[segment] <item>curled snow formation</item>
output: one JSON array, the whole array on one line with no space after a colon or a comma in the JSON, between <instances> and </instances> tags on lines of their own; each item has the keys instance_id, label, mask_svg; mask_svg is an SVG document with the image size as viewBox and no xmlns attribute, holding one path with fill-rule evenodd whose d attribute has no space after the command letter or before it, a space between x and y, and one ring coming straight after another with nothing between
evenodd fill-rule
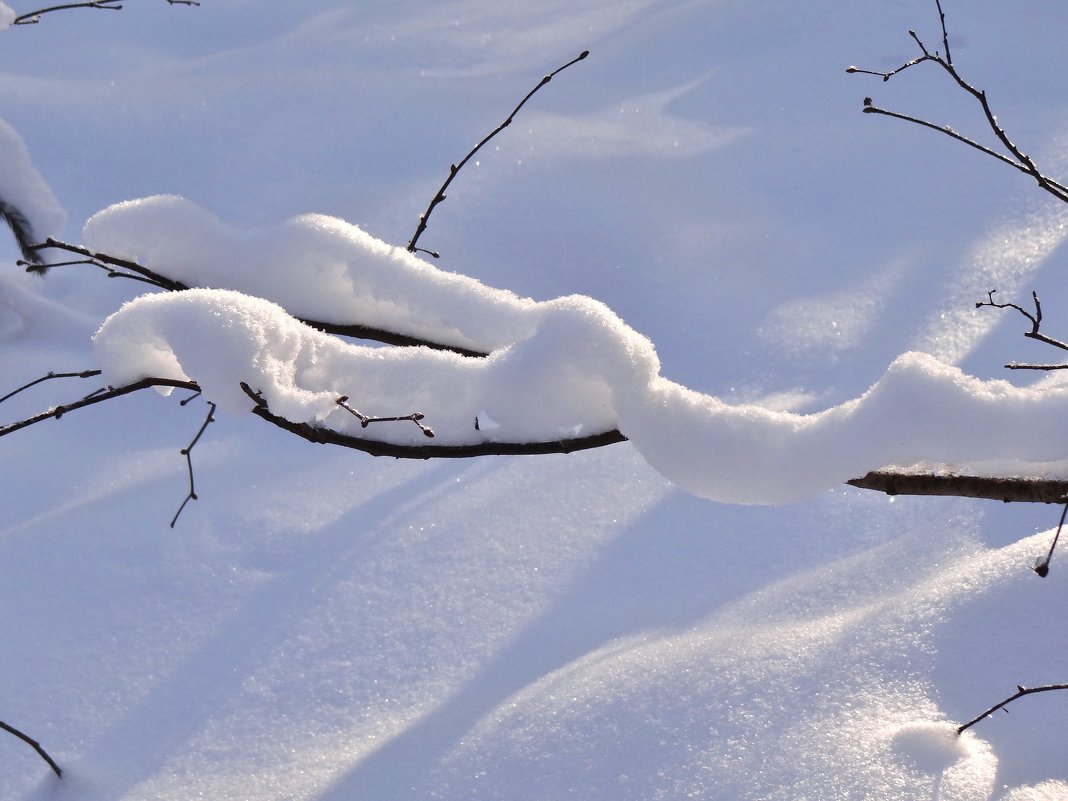
<instances>
[{"instance_id":1,"label":"curled snow formation","mask_svg":"<svg viewBox=\"0 0 1068 801\"><path fill-rule=\"evenodd\" d=\"M364 414L388 416L421 411L443 445L465 445L489 440L527 442L591 435L618 427L653 467L686 490L706 498L739 503L779 503L813 495L875 468L924 460L958 464L1028 455L1033 461L1053 461L1065 456L1063 429L1068 418L1068 387L1017 388L1004 381L981 381L922 353L899 356L879 381L861 397L809 416L728 403L661 378L655 348L600 302L579 296L523 305L523 317L532 334L479 360L425 348L380 348L355 345L303 325L275 303L231 290L197 290L139 297L108 318L94 339L96 354L109 382L118 386L147 376L197 380L208 399L236 412L251 408L240 381L259 391L273 412L295 422L321 424L360 436L359 422L336 405L337 396L347 395ZM361 434L401 444L420 442L418 428L396 424ZM495 424L475 429L478 417Z\"/></svg>"},{"instance_id":2,"label":"curled snow formation","mask_svg":"<svg viewBox=\"0 0 1068 801\"><path fill-rule=\"evenodd\" d=\"M163 195L117 204L94 215L84 226L83 241L90 250L135 261L188 286L228 288L279 302L295 317L341 324L356 323L418 338L431 338L467 349L488 352L531 335L534 302L460 274L441 271L402 248L385 243L344 220L319 214L306 214L291 219L276 228L244 231L228 226L207 211L180 197Z\"/></svg>"}]
</instances>

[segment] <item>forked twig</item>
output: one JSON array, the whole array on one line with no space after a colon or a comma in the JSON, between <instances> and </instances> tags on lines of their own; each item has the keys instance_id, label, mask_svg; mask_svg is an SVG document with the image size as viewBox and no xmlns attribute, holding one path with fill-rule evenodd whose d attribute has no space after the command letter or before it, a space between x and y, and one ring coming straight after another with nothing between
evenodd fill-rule
<instances>
[{"instance_id":1,"label":"forked twig","mask_svg":"<svg viewBox=\"0 0 1068 801\"><path fill-rule=\"evenodd\" d=\"M366 428L370 423L381 422L411 421L419 428L426 437L431 438L435 436L431 428L421 423L425 416L421 413L415 412L404 416L382 417L374 417L363 414L347 403L349 396L340 396L336 401L337 405L344 409L360 420L362 428Z\"/></svg>"},{"instance_id":2,"label":"forked twig","mask_svg":"<svg viewBox=\"0 0 1068 801\"><path fill-rule=\"evenodd\" d=\"M434 251L417 247L417 242L427 227L429 218L436 206L446 199L445 192L458 173L479 150L498 134L511 124L514 118L531 97L540 89L551 81L554 76L576 63L586 58L590 53L586 49L575 58L544 76L538 84L532 89L526 95L499 126L488 134L464 156L460 162L451 165L449 174L432 199L424 213L420 215L418 226L407 246L408 252L422 252L437 258L440 254Z\"/></svg>"},{"instance_id":3,"label":"forked twig","mask_svg":"<svg viewBox=\"0 0 1068 801\"><path fill-rule=\"evenodd\" d=\"M1016 700L1026 695L1057 690L1064 690L1068 689L1068 684L1054 684L1028 688L1018 684L1016 693L988 709L973 719L957 728L958 735L985 718Z\"/></svg>"},{"instance_id":4,"label":"forked twig","mask_svg":"<svg viewBox=\"0 0 1068 801\"><path fill-rule=\"evenodd\" d=\"M191 454L193 448L197 443L210 423L214 422L214 413L216 409L216 403L208 401L209 411L203 423L189 445L180 451L181 455L185 456L187 463L189 482L189 490L187 495L180 505L170 523L170 528L174 528L178 518L189 501L198 499L195 489L193 469ZM184 406L191 398L181 401ZM200 394L199 389L193 398Z\"/></svg>"},{"instance_id":5,"label":"forked twig","mask_svg":"<svg viewBox=\"0 0 1068 801\"><path fill-rule=\"evenodd\" d=\"M52 758L37 741L16 728L0 720L0 729L6 731L30 745L48 764L58 777L62 778L62 770Z\"/></svg>"},{"instance_id":6,"label":"forked twig","mask_svg":"<svg viewBox=\"0 0 1068 801\"><path fill-rule=\"evenodd\" d=\"M892 70L885 72L849 66L847 72L878 76L886 81L905 70L925 62L932 62L941 67L959 86L979 103L988 126L1009 154L1007 156L955 131L949 125L938 125L927 120L876 106L870 97L864 99L863 112L887 116L922 126L937 131L999 160L1033 177L1041 188L1063 202L1068 202L1068 187L1042 173L1033 160L1022 151L1010 138L997 120L985 92L977 88L963 78L953 63L945 17L940 0L935 0L940 17L944 54L929 51L914 30L910 30L909 34L919 47L921 55Z\"/></svg>"},{"instance_id":7,"label":"forked twig","mask_svg":"<svg viewBox=\"0 0 1068 801\"><path fill-rule=\"evenodd\" d=\"M88 0L84 2L76 2L58 5L40 9L17 16L11 23L15 25L37 24L43 15L54 12L82 8L119 11L124 8L119 0ZM170 5L180 5L199 6L201 0L165 0Z\"/></svg>"}]
</instances>

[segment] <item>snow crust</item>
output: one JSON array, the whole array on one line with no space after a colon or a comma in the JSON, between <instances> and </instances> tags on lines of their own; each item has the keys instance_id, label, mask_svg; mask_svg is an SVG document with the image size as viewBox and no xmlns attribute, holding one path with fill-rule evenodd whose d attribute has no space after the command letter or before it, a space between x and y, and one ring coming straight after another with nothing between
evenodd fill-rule
<instances>
[{"instance_id":1,"label":"snow crust","mask_svg":"<svg viewBox=\"0 0 1068 801\"><path fill-rule=\"evenodd\" d=\"M358 435L360 422L335 402L345 395L366 415L391 416L420 412L445 446L488 441L547 441L620 429L651 465L676 484L701 497L739 503L779 503L811 496L874 469L923 461L954 465L1008 459L1023 453L1038 463L1066 458L1062 435L1068 415L1068 384L1018 388L1002 380L982 381L920 352L899 355L879 381L860 397L811 415L726 402L662 378L654 346L600 302L576 295L538 304L436 271L429 265L408 258L339 221L305 215L283 226L279 236L238 237L180 200L155 198L102 211L86 225L94 248L119 244L120 236L165 248L187 242L179 276L207 278L210 266L222 265L213 280L223 284L234 277L237 265L254 264L262 286L302 285L302 309L322 311L337 297L338 282L319 281L316 266L331 243L341 241L339 251L372 253L401 266L400 279L390 283L382 262L373 258L358 263L382 269L375 306L400 309L403 324L421 304L406 301L409 287L451 282L452 293L438 298L433 315L444 322L421 326L429 335L457 335L468 341L488 341L468 331L524 332L483 360L425 348L382 348L354 345L300 323L278 304L230 289L203 289L137 298L107 319L95 338L95 352L111 385L152 377L198 381L209 399L236 413L251 408L241 382L260 392L273 412L295 422L321 424ZM414 445L424 436L415 426L395 424L374 429L374 437ZM309 249L292 247L308 233ZM167 239L165 231L182 232L182 237ZM168 208L179 214L167 224Z\"/></svg>"}]
</instances>

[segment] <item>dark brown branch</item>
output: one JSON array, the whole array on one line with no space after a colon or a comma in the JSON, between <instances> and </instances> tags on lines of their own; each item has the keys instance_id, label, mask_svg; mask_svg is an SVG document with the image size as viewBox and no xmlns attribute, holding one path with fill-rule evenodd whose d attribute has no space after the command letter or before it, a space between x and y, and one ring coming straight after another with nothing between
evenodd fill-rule
<instances>
[{"instance_id":1,"label":"dark brown branch","mask_svg":"<svg viewBox=\"0 0 1068 801\"><path fill-rule=\"evenodd\" d=\"M426 417L422 413L416 412L404 416L376 417L365 415L347 403L349 396L341 396L336 401L337 405L344 409L361 421L361 428L365 428L371 423L409 421L414 423L426 437L433 438L435 435L432 429L421 422Z\"/></svg>"},{"instance_id":2,"label":"dark brown branch","mask_svg":"<svg viewBox=\"0 0 1068 801\"><path fill-rule=\"evenodd\" d=\"M427 227L429 218L436 206L446 199L445 192L458 173L479 150L498 134L511 124L514 118L531 97L540 89L551 81L553 77L565 69L589 56L589 51L584 51L575 58L544 76L541 80L519 103L501 124L487 135L473 148L469 151L459 163L450 165L449 174L430 202L427 208L420 217L416 231L406 247L409 252L423 252L436 258L440 255L436 252L417 247L417 242Z\"/></svg>"},{"instance_id":3,"label":"dark brown branch","mask_svg":"<svg viewBox=\"0 0 1068 801\"><path fill-rule=\"evenodd\" d=\"M1026 695L1057 690L1063 690L1068 689L1068 684L1053 684L1029 688L1019 685L1016 693L988 709L970 721L958 727L957 731L958 735L985 718L1016 700Z\"/></svg>"},{"instance_id":4,"label":"dark brown branch","mask_svg":"<svg viewBox=\"0 0 1068 801\"><path fill-rule=\"evenodd\" d=\"M58 777L62 778L62 770L58 765L43 748L40 743L14 727L0 720L0 729L4 730L27 743L42 757L55 773Z\"/></svg>"},{"instance_id":5,"label":"dark brown branch","mask_svg":"<svg viewBox=\"0 0 1068 801\"><path fill-rule=\"evenodd\" d=\"M106 10L122 10L123 6L116 0L97 0L93 2L80 2L58 5L26 13L15 18L12 24L16 25L31 24L36 24L44 14L60 11L81 8L86 8Z\"/></svg>"},{"instance_id":6,"label":"dark brown branch","mask_svg":"<svg viewBox=\"0 0 1068 801\"><path fill-rule=\"evenodd\" d=\"M863 109L865 113L879 114L896 118L938 131L1000 160L1033 177L1041 188L1063 202L1068 202L1068 187L1043 174L1034 162L1011 139L997 120L985 92L975 87L962 77L952 62L945 19L940 0L935 0L941 23L945 55L928 51L916 33L910 29L909 33L920 49L922 55L889 72L882 72L858 68L854 66L847 68L847 72L879 76L885 81L905 70L924 62L933 62L942 68L960 88L970 95L979 103L988 126L1011 156L1006 156L954 131L948 126L941 126L916 117L886 110L874 105L870 98L865 98Z\"/></svg>"},{"instance_id":7,"label":"dark brown branch","mask_svg":"<svg viewBox=\"0 0 1068 801\"><path fill-rule=\"evenodd\" d=\"M101 371L97 370L89 370L80 372L56 373L51 371L45 375L34 380L8 393L0 398L1 403L22 392L36 385L49 380L61 378L87 378L99 375Z\"/></svg>"},{"instance_id":8,"label":"dark brown branch","mask_svg":"<svg viewBox=\"0 0 1068 801\"><path fill-rule=\"evenodd\" d=\"M17 25L34 24L38 23L43 15L59 11L83 8L121 11L123 7L119 0L91 0L84 2L76 2L58 5L41 9L23 14L15 18L11 24ZM170 5L179 5L200 6L199 0L165 0Z\"/></svg>"},{"instance_id":9,"label":"dark brown branch","mask_svg":"<svg viewBox=\"0 0 1068 801\"><path fill-rule=\"evenodd\" d=\"M993 296L997 290L989 290L988 295L988 301L975 303L975 308L989 307L1001 309L1010 308L1017 311L1031 322L1032 326L1030 331L1024 333L1024 336L1064 350L1068 350L1068 344L1047 336L1040 331L1042 319L1042 307L1036 291L1032 291L1032 296L1035 309L1034 315L1017 304L1013 303L999 303L994 301ZM1011 369L1061 369L1052 367L1037 366L1031 367L1020 365L1013 367L1005 365Z\"/></svg>"},{"instance_id":10,"label":"dark brown branch","mask_svg":"<svg viewBox=\"0 0 1068 801\"><path fill-rule=\"evenodd\" d=\"M171 279L135 262L101 253L91 251L84 247L67 243L50 237L40 244L36 244L31 247L34 252L49 249L58 249L85 257L83 260L60 262L54 264L40 263L25 265L28 272L45 272L51 267L84 264L88 264L105 270L110 277L136 278L150 284L169 291L185 290L191 287L184 283Z\"/></svg>"},{"instance_id":11,"label":"dark brown branch","mask_svg":"<svg viewBox=\"0 0 1068 801\"><path fill-rule=\"evenodd\" d=\"M858 488L879 491L891 495L944 496L963 497L1011 502L1052 503L1064 503L1068 497L1068 480L1027 477L992 477L961 475L940 475L888 470L874 470L860 478L852 479L845 483Z\"/></svg>"},{"instance_id":12,"label":"dark brown branch","mask_svg":"<svg viewBox=\"0 0 1068 801\"><path fill-rule=\"evenodd\" d=\"M39 259L33 248L35 238L32 225L27 217L19 208L12 204L0 198L0 222L6 223L10 228L22 255L29 262L38 263Z\"/></svg>"},{"instance_id":13,"label":"dark brown branch","mask_svg":"<svg viewBox=\"0 0 1068 801\"><path fill-rule=\"evenodd\" d=\"M154 387L166 387L183 388L198 392L201 388L193 381L149 377L118 387L109 387L94 393L72 403L56 406L36 415L0 427L0 438L48 419L59 419L65 414L141 390Z\"/></svg>"},{"instance_id":14,"label":"dark brown branch","mask_svg":"<svg viewBox=\"0 0 1068 801\"><path fill-rule=\"evenodd\" d=\"M468 458L492 455L532 455L566 453L605 446L625 441L625 437L617 430L604 432L590 436L538 442L485 442L469 445L403 445L357 437L324 427L290 421L271 412L265 400L242 381L241 387L254 403L252 412L262 419L313 443L336 445L362 451L371 455L410 459L451 458Z\"/></svg>"},{"instance_id":15,"label":"dark brown branch","mask_svg":"<svg viewBox=\"0 0 1068 801\"><path fill-rule=\"evenodd\" d=\"M178 518L189 501L198 499L195 489L193 469L191 454L193 448L197 443L210 423L214 422L214 413L216 409L216 403L208 402L209 410L207 416L189 445L179 453L186 457L189 480L189 491L176 512L170 523L170 528L174 528ZM182 401L183 405L188 401Z\"/></svg>"},{"instance_id":16,"label":"dark brown branch","mask_svg":"<svg viewBox=\"0 0 1068 801\"><path fill-rule=\"evenodd\" d=\"M78 260L52 263L20 263L31 272L43 273L53 267L79 265L89 265L102 269L111 277L120 277L138 280L168 291L180 291L192 288L187 284L167 277L141 264L107 254L90 251L83 247L50 238L44 242L30 246L32 250L57 249L86 257ZM487 356L487 352L445 342L426 339L359 324L338 323L297 317L302 322L323 332L402 346L425 346L433 349L450 351L469 357Z\"/></svg>"},{"instance_id":17,"label":"dark brown branch","mask_svg":"<svg viewBox=\"0 0 1068 801\"><path fill-rule=\"evenodd\" d=\"M1068 503L1066 503L1058 524L1055 535L1052 541L1048 552L1044 559L1035 565L1034 569L1037 574L1042 577L1048 575L1050 562L1058 541L1068 513Z\"/></svg>"}]
</instances>

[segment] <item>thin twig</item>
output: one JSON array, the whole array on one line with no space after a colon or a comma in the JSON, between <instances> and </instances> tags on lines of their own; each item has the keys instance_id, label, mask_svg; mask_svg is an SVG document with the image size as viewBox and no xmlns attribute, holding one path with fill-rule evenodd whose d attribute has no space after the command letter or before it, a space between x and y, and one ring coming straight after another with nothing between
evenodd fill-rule
<instances>
[{"instance_id":1,"label":"thin twig","mask_svg":"<svg viewBox=\"0 0 1068 801\"><path fill-rule=\"evenodd\" d=\"M93 2L80 2L58 5L26 13L15 18L12 25L35 24L39 22L41 16L48 13L79 8L86 8L106 10L122 10L123 6L116 0L97 0Z\"/></svg>"},{"instance_id":2,"label":"thin twig","mask_svg":"<svg viewBox=\"0 0 1068 801\"><path fill-rule=\"evenodd\" d=\"M110 277L134 278L166 290L173 291L185 290L191 287L181 282L171 279L135 262L101 253L91 251L84 247L67 243L50 237L43 242L30 247L34 252L50 249L57 249L83 256L84 260L61 262L54 264L40 263L25 265L28 272L44 272L52 266L62 266L88 264L105 270Z\"/></svg>"},{"instance_id":3,"label":"thin twig","mask_svg":"<svg viewBox=\"0 0 1068 801\"><path fill-rule=\"evenodd\" d=\"M1010 308L1017 311L1032 323L1031 331L1024 332L1024 336L1064 350L1068 350L1068 344L1041 333L1040 328L1042 321L1042 310L1040 301L1036 291L1032 291L1032 297L1035 309L1033 314L1014 303L1001 303L995 302L993 296L997 290L989 290L987 301L976 302L975 308L989 307L1001 309ZM1022 366L1017 366L1009 369L1052 369L1054 368L1040 367L1026 368Z\"/></svg>"},{"instance_id":4,"label":"thin twig","mask_svg":"<svg viewBox=\"0 0 1068 801\"><path fill-rule=\"evenodd\" d=\"M119 0L88 0L84 2L78 2L63 4L41 9L23 14L15 18L11 23L15 25L36 24L44 14L60 11L82 8L122 11L123 6ZM178 5L199 6L201 0L165 0L170 5Z\"/></svg>"},{"instance_id":5,"label":"thin twig","mask_svg":"<svg viewBox=\"0 0 1068 801\"><path fill-rule=\"evenodd\" d=\"M505 128L509 126L514 118L530 98L540 89L551 81L553 77L565 69L589 56L589 50L582 52L575 58L544 76L541 80L519 103L501 124L482 139L458 164L451 164L449 174L430 202L427 208L420 217L416 231L406 247L409 252L423 252L436 258L440 255L436 252L417 247L417 242L427 227L429 218L436 206L446 199L445 192L457 174L478 151Z\"/></svg>"},{"instance_id":6,"label":"thin twig","mask_svg":"<svg viewBox=\"0 0 1068 801\"><path fill-rule=\"evenodd\" d=\"M187 495L180 505L170 523L170 528L174 528L178 518L189 501L198 499L195 489L193 469L191 454L193 448L197 443L209 424L214 422L214 413L216 409L216 403L208 402L209 410L207 416L196 434L188 446L180 451L181 455L186 456L189 480L189 490ZM187 399L182 404L186 403L191 399ZM197 395L201 394L198 389Z\"/></svg>"},{"instance_id":7,"label":"thin twig","mask_svg":"<svg viewBox=\"0 0 1068 801\"><path fill-rule=\"evenodd\" d=\"M48 764L58 777L62 778L62 770L58 765L44 749L39 742L12 726L0 720L0 729L6 731L30 745Z\"/></svg>"},{"instance_id":8,"label":"thin twig","mask_svg":"<svg viewBox=\"0 0 1068 801\"><path fill-rule=\"evenodd\" d=\"M935 1L940 18L945 55L928 51L914 30L909 32L922 54L888 73L849 66L847 72L879 76L885 81L905 70L925 62L933 62L942 68L959 86L979 103L988 126L1010 155L1006 156L954 131L948 126L941 126L916 117L887 110L874 105L870 98L864 98L863 112L888 116L920 125L947 135L1032 176L1043 190L1048 192L1063 202L1068 202L1068 187L1042 173L1035 163L1012 140L997 120L984 90L978 89L963 78L953 63L949 47L949 38L944 14L940 0Z\"/></svg>"},{"instance_id":9,"label":"thin twig","mask_svg":"<svg viewBox=\"0 0 1068 801\"><path fill-rule=\"evenodd\" d=\"M336 404L360 420L362 428L366 428L370 423L384 422L412 421L429 439L435 436L431 428L421 423L425 416L421 413L416 412L403 416L381 417L374 417L363 414L347 403L349 396L341 396L336 400Z\"/></svg>"},{"instance_id":10,"label":"thin twig","mask_svg":"<svg viewBox=\"0 0 1068 801\"><path fill-rule=\"evenodd\" d=\"M1050 691L1068 689L1068 684L1054 684L1035 687L1027 688L1022 685L1017 686L1018 691L1016 693L988 709L970 721L958 727L957 731L958 735L983 719L989 716L1000 709L1002 709L1012 702L1026 695Z\"/></svg>"},{"instance_id":11,"label":"thin twig","mask_svg":"<svg viewBox=\"0 0 1068 801\"><path fill-rule=\"evenodd\" d=\"M183 388L199 392L200 386L195 381L149 377L118 387L111 387L91 394L75 402L56 406L30 417L0 427L0 438L48 419L60 419L64 414L148 388L159 387Z\"/></svg>"},{"instance_id":12,"label":"thin twig","mask_svg":"<svg viewBox=\"0 0 1068 801\"><path fill-rule=\"evenodd\" d=\"M85 370L87 371L60 373L50 372L8 393L0 398L1 403L22 392L38 384L52 379L65 378L86 378L100 375L101 370Z\"/></svg>"},{"instance_id":13,"label":"thin twig","mask_svg":"<svg viewBox=\"0 0 1068 801\"><path fill-rule=\"evenodd\" d=\"M1068 515L1068 503L1066 503L1059 522L1055 534L1046 557L1034 567L1035 572L1042 577L1048 575L1050 562L1066 519Z\"/></svg>"}]
</instances>

